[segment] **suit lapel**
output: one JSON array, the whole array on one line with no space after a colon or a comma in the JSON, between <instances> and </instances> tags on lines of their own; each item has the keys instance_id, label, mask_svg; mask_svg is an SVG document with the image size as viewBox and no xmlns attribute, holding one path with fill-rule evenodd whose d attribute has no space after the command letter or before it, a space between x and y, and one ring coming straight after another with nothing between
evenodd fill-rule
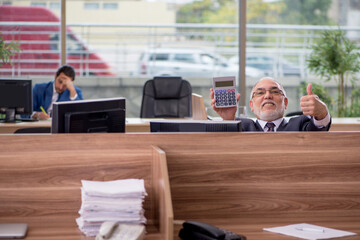
<instances>
[{"instance_id":1,"label":"suit lapel","mask_svg":"<svg viewBox=\"0 0 360 240\"><path fill-rule=\"evenodd\" d=\"M258 121L259 120L256 120L255 125L256 131L260 131L264 132L264 129L263 129Z\"/></svg>"},{"instance_id":2,"label":"suit lapel","mask_svg":"<svg viewBox=\"0 0 360 240\"><path fill-rule=\"evenodd\" d=\"M55 83L51 82L47 87L46 89L45 100L44 105L44 109L48 109L52 101L53 91L53 84Z\"/></svg>"},{"instance_id":3,"label":"suit lapel","mask_svg":"<svg viewBox=\"0 0 360 240\"><path fill-rule=\"evenodd\" d=\"M287 125L287 121L284 119L286 118L284 118L281 123L277 129L277 131L284 131Z\"/></svg>"},{"instance_id":4,"label":"suit lapel","mask_svg":"<svg viewBox=\"0 0 360 240\"><path fill-rule=\"evenodd\" d=\"M70 98L70 93L68 89L65 90L65 91L60 94L59 95L57 102L58 101L68 101Z\"/></svg>"}]
</instances>

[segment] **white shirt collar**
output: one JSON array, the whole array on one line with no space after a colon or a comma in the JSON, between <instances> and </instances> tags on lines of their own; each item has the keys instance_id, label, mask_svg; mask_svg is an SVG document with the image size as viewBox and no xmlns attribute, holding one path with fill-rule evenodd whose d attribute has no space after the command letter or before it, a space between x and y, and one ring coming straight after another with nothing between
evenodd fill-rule
<instances>
[{"instance_id":1,"label":"white shirt collar","mask_svg":"<svg viewBox=\"0 0 360 240\"><path fill-rule=\"evenodd\" d=\"M273 122L275 125L275 129L273 130L277 131L277 129L280 125L283 120L283 118L278 118L280 119L277 119L273 121L270 122ZM258 119L257 121L258 121L262 128L263 129L264 129L267 122L268 122L270 121L266 121Z\"/></svg>"}]
</instances>

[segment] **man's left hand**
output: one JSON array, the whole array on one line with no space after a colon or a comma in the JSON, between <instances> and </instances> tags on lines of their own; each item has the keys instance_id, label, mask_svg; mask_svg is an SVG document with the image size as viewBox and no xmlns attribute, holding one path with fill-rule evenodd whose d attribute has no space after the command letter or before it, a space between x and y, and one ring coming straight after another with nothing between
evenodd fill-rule
<instances>
[{"instance_id":1,"label":"man's left hand","mask_svg":"<svg viewBox=\"0 0 360 240\"><path fill-rule=\"evenodd\" d=\"M76 91L75 87L72 80L70 78L68 79L64 82L65 87L69 90L70 94L71 99L72 98L75 97L77 92Z\"/></svg>"},{"instance_id":2,"label":"man's left hand","mask_svg":"<svg viewBox=\"0 0 360 240\"><path fill-rule=\"evenodd\" d=\"M310 82L307 86L307 93L308 95L301 97L300 104L302 110L304 115L308 115L313 116L316 120L320 120L324 119L327 115L328 114L328 110L326 104L320 100L318 96L312 93L312 87Z\"/></svg>"}]
</instances>

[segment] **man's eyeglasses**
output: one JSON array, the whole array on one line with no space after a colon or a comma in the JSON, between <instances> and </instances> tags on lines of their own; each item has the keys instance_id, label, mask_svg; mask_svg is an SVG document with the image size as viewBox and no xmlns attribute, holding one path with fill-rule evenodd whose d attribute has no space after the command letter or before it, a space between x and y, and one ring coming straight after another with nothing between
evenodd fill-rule
<instances>
[{"instance_id":1,"label":"man's eyeglasses","mask_svg":"<svg viewBox=\"0 0 360 240\"><path fill-rule=\"evenodd\" d=\"M265 95L268 90L269 92L270 94L274 96L277 96L284 95L282 91L280 89L276 88L274 88L267 90L265 89L257 89L257 90L253 92L252 98L257 97L261 97Z\"/></svg>"}]
</instances>

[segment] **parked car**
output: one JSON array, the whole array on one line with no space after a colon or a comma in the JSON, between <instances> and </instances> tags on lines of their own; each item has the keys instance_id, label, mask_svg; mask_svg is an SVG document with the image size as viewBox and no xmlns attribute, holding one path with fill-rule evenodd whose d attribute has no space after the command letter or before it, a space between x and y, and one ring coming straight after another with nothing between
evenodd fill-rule
<instances>
[{"instance_id":1,"label":"parked car","mask_svg":"<svg viewBox=\"0 0 360 240\"><path fill-rule=\"evenodd\" d=\"M226 62L226 59L216 54L197 49L161 48L157 49L147 50L142 53L139 60L137 73L134 75L151 77L153 76L176 75L184 77L207 77L235 75L236 77L239 68ZM264 72L260 70L250 67L246 67L246 76L251 77L259 77L264 76Z\"/></svg>"},{"instance_id":2,"label":"parked car","mask_svg":"<svg viewBox=\"0 0 360 240\"><path fill-rule=\"evenodd\" d=\"M45 23L59 23L59 18L49 10L43 7L25 6L18 6L0 5L0 32L3 39L7 42L14 41L19 43L21 51L11 58L14 65L6 64L2 65L0 72L0 76L9 75L17 76L26 75L49 75L53 76L60 64L60 57L59 24L53 25ZM67 63L74 67L78 75L114 75L111 71L109 65L95 53L90 51L84 43L80 40L78 36L68 28L67 31ZM14 24L14 22L26 22L26 25ZM31 22L35 22L32 26Z\"/></svg>"},{"instance_id":3,"label":"parked car","mask_svg":"<svg viewBox=\"0 0 360 240\"><path fill-rule=\"evenodd\" d=\"M286 76L296 76L300 77L301 75L301 71L299 67L293 64L282 58L276 58L271 56L259 55L249 55L247 56L246 57L246 66L248 67L252 67L260 70L264 72L266 75L271 76L277 77ZM229 64L234 65L239 65L239 60L237 55L229 59Z\"/></svg>"}]
</instances>

